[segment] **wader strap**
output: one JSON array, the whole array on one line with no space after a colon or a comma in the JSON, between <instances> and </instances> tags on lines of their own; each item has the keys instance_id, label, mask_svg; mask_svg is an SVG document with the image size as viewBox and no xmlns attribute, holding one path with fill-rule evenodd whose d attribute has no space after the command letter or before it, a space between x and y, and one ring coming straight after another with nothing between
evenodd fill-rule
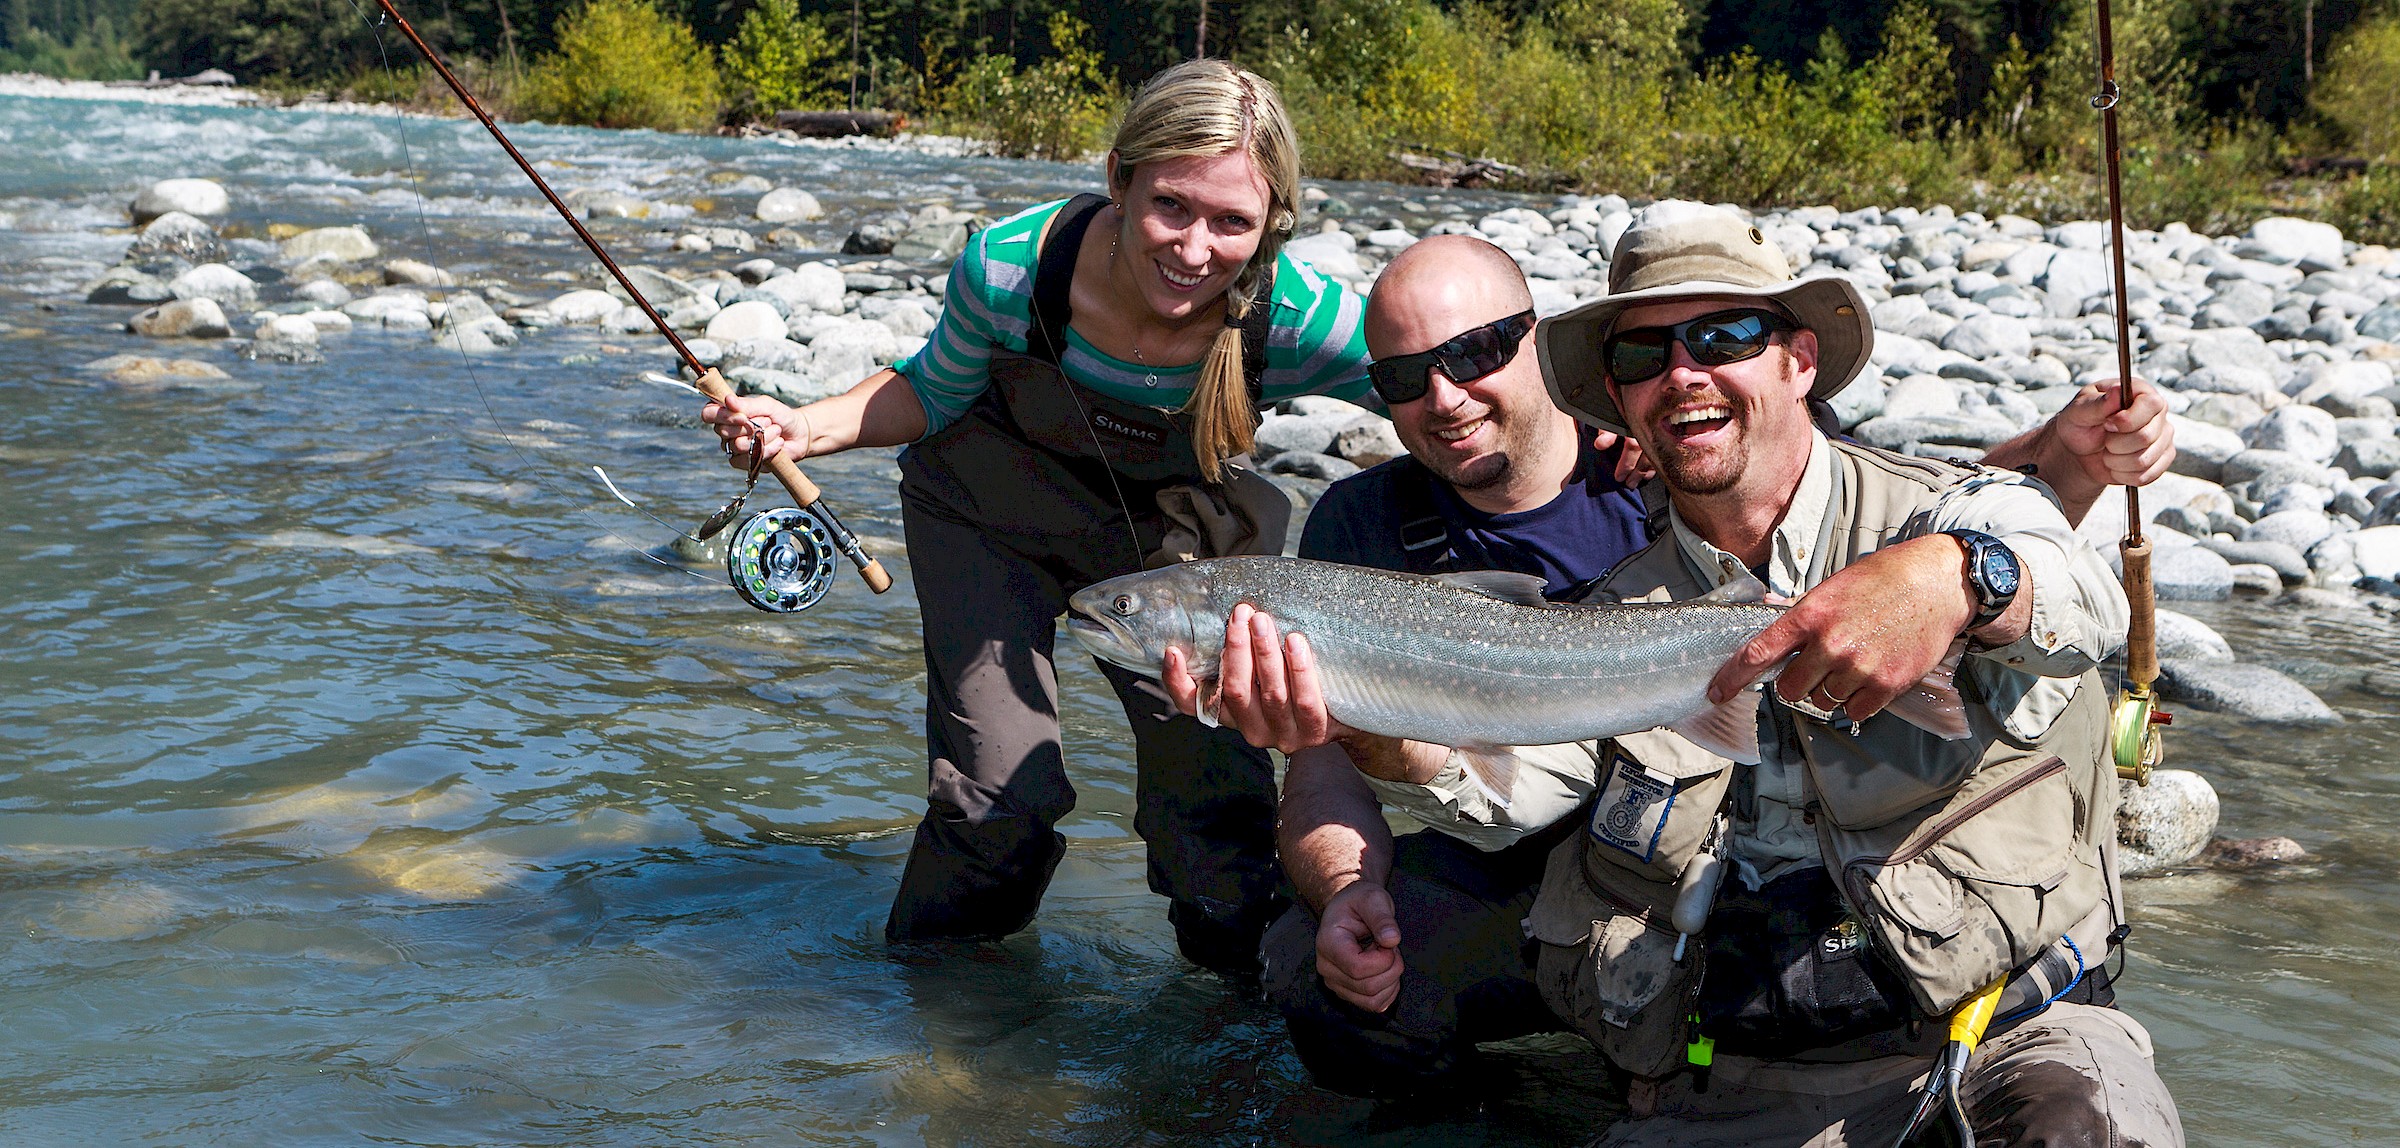
<instances>
[{"instance_id":1,"label":"wader strap","mask_svg":"<svg viewBox=\"0 0 2400 1148\"><path fill-rule=\"evenodd\" d=\"M1242 366L1250 403L1254 411L1261 406L1267 339L1272 325L1273 311L1274 270L1271 266L1260 283L1249 312L1239 325L1242 335Z\"/></svg>"},{"instance_id":2,"label":"wader strap","mask_svg":"<svg viewBox=\"0 0 2400 1148\"><path fill-rule=\"evenodd\" d=\"M1057 365L1061 364L1066 347L1064 335L1071 316L1070 297L1073 269L1080 252L1082 241L1096 211L1110 202L1108 197L1094 193L1083 193L1074 197L1054 216L1042 239L1034 279L1032 308L1033 328L1027 340L1029 356Z\"/></svg>"}]
</instances>

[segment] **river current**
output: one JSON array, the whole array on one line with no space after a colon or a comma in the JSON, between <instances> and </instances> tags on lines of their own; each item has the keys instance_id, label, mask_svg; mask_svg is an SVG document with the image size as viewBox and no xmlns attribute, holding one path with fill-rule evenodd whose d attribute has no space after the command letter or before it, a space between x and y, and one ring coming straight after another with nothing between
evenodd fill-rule
<instances>
[{"instance_id":1,"label":"river current","mask_svg":"<svg viewBox=\"0 0 2400 1148\"><path fill-rule=\"evenodd\" d=\"M655 337L552 330L475 360L381 328L327 336L324 365L246 363L223 344L149 342L120 329L130 309L84 304L82 288L130 242L124 207L152 179L203 175L234 192L228 231L363 223L386 250L546 295L566 288L537 276L591 261L473 123L366 115L0 97L0 794L0 1143L508 1145L1185 1143L1579 1144L1614 1112L1591 1059L1565 1040L1525 1042L1446 1116L1373 1108L1310 1089L1271 1011L1182 963L1143 872L1122 714L1089 664L1062 659L1063 715L1080 808L1063 824L1072 846L1034 929L998 945L887 949L880 927L922 799L921 666L890 451L813 461L809 471L899 583L878 598L845 571L822 605L794 616L753 612L722 584L642 557L673 534L599 488L594 463L646 508L679 525L698 521L737 489L683 394L641 376L673 365ZM2169 751L2218 786L2228 836L2292 835L2313 858L2271 873L2192 871L2130 884L2136 927L2121 999L2149 1028L2195 1145L2392 1144L2400 1074L2400 889L2393 878L2400 749L2387 694L2394 630L2370 611L2311 615L2254 601L2193 608L2249 658L2285 665L2349 718L2303 731L2181 713ZM527 125L511 134L561 187L615 187L710 224L748 223L711 173L750 173L817 193L828 252L865 211L941 199L994 214L1097 184L1080 166ZM233 378L174 388L107 384L77 366L125 352L202 358ZM1337 196L1414 225L1458 202L1497 207L1509 197L1344 184ZM658 218L594 225L629 261L694 271L742 257L670 254Z\"/></svg>"}]
</instances>

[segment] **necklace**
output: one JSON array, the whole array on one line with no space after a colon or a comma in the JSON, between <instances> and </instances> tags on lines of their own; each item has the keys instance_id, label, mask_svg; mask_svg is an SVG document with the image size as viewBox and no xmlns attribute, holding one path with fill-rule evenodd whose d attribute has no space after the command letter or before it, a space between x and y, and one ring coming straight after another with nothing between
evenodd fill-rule
<instances>
[{"instance_id":1,"label":"necklace","mask_svg":"<svg viewBox=\"0 0 2400 1148\"><path fill-rule=\"evenodd\" d=\"M1145 372L1143 382L1145 387L1155 388L1157 384L1157 373L1147 362L1146 357L1139 345L1139 333L1137 329L1132 336L1131 349L1134 356ZM1110 259L1111 264L1112 278L1117 265L1119 239L1112 236Z\"/></svg>"}]
</instances>

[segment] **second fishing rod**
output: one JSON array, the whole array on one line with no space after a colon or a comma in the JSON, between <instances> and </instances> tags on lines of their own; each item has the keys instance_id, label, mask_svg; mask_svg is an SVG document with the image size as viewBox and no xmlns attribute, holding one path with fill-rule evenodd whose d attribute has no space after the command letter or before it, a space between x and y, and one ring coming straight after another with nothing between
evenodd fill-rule
<instances>
[{"instance_id":1,"label":"second fishing rod","mask_svg":"<svg viewBox=\"0 0 2400 1148\"><path fill-rule=\"evenodd\" d=\"M837 550L850 561L873 592L881 594L892 586L891 578L822 499L822 493L790 457L778 454L765 463L803 513L769 511L754 518L731 540L728 567L734 586L750 604L775 613L803 609L821 597L830 560L823 550ZM467 108L476 117L670 345L696 380L697 389L712 401L725 402L736 394L719 372L703 363L519 150L444 61L389 0L376 0L377 7L392 21Z\"/></svg>"}]
</instances>

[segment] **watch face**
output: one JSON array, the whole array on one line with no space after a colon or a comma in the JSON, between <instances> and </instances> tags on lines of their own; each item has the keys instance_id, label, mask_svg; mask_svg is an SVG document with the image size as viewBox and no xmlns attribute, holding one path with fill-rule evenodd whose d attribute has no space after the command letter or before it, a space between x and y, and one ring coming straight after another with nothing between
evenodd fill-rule
<instances>
[{"instance_id":1,"label":"watch face","mask_svg":"<svg viewBox=\"0 0 2400 1148\"><path fill-rule=\"evenodd\" d=\"M2020 570L2014 556L2005 547L1993 546L1985 550L1981 563L1983 581L1996 596L2005 597L2013 595L2019 590Z\"/></svg>"}]
</instances>

